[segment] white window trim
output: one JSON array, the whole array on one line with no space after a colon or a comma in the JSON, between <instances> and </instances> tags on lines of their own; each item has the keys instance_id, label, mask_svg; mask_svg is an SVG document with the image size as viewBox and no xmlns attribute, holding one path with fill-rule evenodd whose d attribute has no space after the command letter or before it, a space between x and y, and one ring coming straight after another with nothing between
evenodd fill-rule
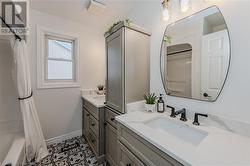
<instances>
[{"instance_id":1,"label":"white window trim","mask_svg":"<svg viewBox=\"0 0 250 166\"><path fill-rule=\"evenodd\" d=\"M80 35L63 32L53 30L48 28L37 26L37 88L40 89L59 88L65 88L80 87L79 78L79 61L80 63L79 54L79 36ZM54 36L71 40L74 40L74 45L75 45L74 49L75 61L75 80L73 81L65 80L61 80L56 82L50 81L52 82L46 82L45 79L45 65L46 47L45 42L46 44L46 35Z\"/></svg>"}]
</instances>

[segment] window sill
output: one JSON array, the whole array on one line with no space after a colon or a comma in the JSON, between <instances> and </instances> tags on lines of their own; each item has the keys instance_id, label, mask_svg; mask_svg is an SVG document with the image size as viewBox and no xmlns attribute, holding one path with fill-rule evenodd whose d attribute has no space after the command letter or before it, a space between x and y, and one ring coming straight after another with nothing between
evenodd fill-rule
<instances>
[{"instance_id":1,"label":"window sill","mask_svg":"<svg viewBox=\"0 0 250 166\"><path fill-rule=\"evenodd\" d=\"M74 83L70 82L66 83L45 83L41 85L39 85L38 84L37 89L43 90L41 89L53 89L68 88L79 88L80 86L80 84L79 83L75 83L74 81Z\"/></svg>"}]
</instances>

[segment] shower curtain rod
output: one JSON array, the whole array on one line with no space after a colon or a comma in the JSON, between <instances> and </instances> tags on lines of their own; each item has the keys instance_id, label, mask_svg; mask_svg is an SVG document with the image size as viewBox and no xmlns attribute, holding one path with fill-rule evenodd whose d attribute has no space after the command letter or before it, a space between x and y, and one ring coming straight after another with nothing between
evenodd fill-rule
<instances>
[{"instance_id":1,"label":"shower curtain rod","mask_svg":"<svg viewBox=\"0 0 250 166\"><path fill-rule=\"evenodd\" d=\"M0 16L1 19L4 24L5 24L15 37L15 38L20 40L21 42L22 38L18 35L17 35L11 27L6 23L4 19Z\"/></svg>"}]
</instances>

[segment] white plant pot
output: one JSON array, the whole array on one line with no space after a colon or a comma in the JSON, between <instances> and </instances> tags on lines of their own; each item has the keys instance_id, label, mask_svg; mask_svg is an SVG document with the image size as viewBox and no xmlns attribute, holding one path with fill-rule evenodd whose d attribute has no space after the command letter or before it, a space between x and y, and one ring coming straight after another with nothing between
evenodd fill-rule
<instances>
[{"instance_id":1,"label":"white plant pot","mask_svg":"<svg viewBox=\"0 0 250 166\"><path fill-rule=\"evenodd\" d=\"M145 110L148 112L154 112L155 110L155 104L146 104L145 102Z\"/></svg>"},{"instance_id":2,"label":"white plant pot","mask_svg":"<svg viewBox=\"0 0 250 166\"><path fill-rule=\"evenodd\" d=\"M99 95L103 95L104 94L104 90L96 90L96 93Z\"/></svg>"}]
</instances>

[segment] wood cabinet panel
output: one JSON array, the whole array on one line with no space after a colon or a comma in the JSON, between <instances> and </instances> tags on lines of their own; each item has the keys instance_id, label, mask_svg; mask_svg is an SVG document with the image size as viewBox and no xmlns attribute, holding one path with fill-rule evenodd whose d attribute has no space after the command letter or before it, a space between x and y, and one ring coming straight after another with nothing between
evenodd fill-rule
<instances>
[{"instance_id":1,"label":"wood cabinet panel","mask_svg":"<svg viewBox=\"0 0 250 166\"><path fill-rule=\"evenodd\" d=\"M120 142L118 144L118 163L119 161L118 165L121 166L146 166L132 153Z\"/></svg>"},{"instance_id":2,"label":"wood cabinet panel","mask_svg":"<svg viewBox=\"0 0 250 166\"><path fill-rule=\"evenodd\" d=\"M83 133L92 150L93 150L95 155L97 159L97 163L100 164L104 162L105 160L105 131L104 125L105 121L104 112L105 111L103 107L99 108L96 107L92 104L84 99L83 100Z\"/></svg>"},{"instance_id":3,"label":"wood cabinet panel","mask_svg":"<svg viewBox=\"0 0 250 166\"><path fill-rule=\"evenodd\" d=\"M106 108L105 115L105 120L111 125L115 128L117 128L117 121L115 120L115 116L118 116L118 114L114 112L109 108Z\"/></svg>"},{"instance_id":4,"label":"wood cabinet panel","mask_svg":"<svg viewBox=\"0 0 250 166\"><path fill-rule=\"evenodd\" d=\"M97 138L99 138L99 123L91 114L90 118L89 127L90 125L90 130L94 133Z\"/></svg>"},{"instance_id":5,"label":"wood cabinet panel","mask_svg":"<svg viewBox=\"0 0 250 166\"><path fill-rule=\"evenodd\" d=\"M151 144L133 132L127 128L120 124L118 124L118 138L120 142L121 142L142 161L147 165L150 166L182 166L182 164L177 161Z\"/></svg>"},{"instance_id":6,"label":"wood cabinet panel","mask_svg":"<svg viewBox=\"0 0 250 166\"><path fill-rule=\"evenodd\" d=\"M86 100L83 100L83 108L84 108L90 112L88 113L91 113L98 121L99 119L99 108L96 107L92 104Z\"/></svg>"},{"instance_id":7,"label":"wood cabinet panel","mask_svg":"<svg viewBox=\"0 0 250 166\"><path fill-rule=\"evenodd\" d=\"M117 130L109 124L107 124L106 127L106 158L108 162L111 166L117 166L117 142L118 144L117 135Z\"/></svg>"}]
</instances>

